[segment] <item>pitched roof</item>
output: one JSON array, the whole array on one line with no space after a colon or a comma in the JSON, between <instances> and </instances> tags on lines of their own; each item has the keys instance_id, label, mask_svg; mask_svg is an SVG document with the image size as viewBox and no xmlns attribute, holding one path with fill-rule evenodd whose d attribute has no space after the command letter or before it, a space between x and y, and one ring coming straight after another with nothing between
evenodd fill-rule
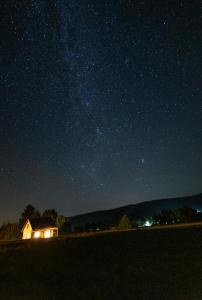
<instances>
[{"instance_id":1,"label":"pitched roof","mask_svg":"<svg viewBox=\"0 0 202 300\"><path fill-rule=\"evenodd\" d=\"M29 219L31 226L33 230L41 229L45 228L56 227L55 223L51 218L47 217L46 218L40 217L42 218L35 218Z\"/></svg>"}]
</instances>

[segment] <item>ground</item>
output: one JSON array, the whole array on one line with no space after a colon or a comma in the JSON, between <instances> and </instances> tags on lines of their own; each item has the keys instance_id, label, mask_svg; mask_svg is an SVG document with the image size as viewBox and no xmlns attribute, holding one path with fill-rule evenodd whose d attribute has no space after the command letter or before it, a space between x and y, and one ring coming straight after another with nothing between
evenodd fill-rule
<instances>
[{"instance_id":1,"label":"ground","mask_svg":"<svg viewBox=\"0 0 202 300\"><path fill-rule=\"evenodd\" d=\"M157 299L197 300L202 299L202 227L198 226L186 227L142 230L97 234L90 236L70 237L49 240L6 242L0 244L0 300L44 299L51 300L59 299L80 300L93 300L128 299L139 300L146 299L150 300Z\"/></svg>"}]
</instances>

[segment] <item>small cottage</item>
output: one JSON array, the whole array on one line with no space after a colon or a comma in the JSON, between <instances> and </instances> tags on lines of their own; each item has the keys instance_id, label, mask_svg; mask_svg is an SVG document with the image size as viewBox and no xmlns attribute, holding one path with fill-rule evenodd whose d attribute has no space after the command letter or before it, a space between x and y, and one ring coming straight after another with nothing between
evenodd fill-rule
<instances>
[{"instance_id":1,"label":"small cottage","mask_svg":"<svg viewBox=\"0 0 202 300\"><path fill-rule=\"evenodd\" d=\"M22 239L28 239L47 238L54 237L58 236L58 229L51 218L35 218L31 219L27 219L22 229Z\"/></svg>"}]
</instances>

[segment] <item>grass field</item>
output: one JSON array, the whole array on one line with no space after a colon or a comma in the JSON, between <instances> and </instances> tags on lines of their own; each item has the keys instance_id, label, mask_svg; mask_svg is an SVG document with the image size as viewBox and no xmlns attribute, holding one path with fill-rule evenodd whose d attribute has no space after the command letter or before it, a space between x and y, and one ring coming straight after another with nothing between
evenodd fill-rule
<instances>
[{"instance_id":1,"label":"grass field","mask_svg":"<svg viewBox=\"0 0 202 300\"><path fill-rule=\"evenodd\" d=\"M190 227L186 227L142 230L99 234L92 236L72 237L54 240L49 240L6 242L0 244L0 300L44 299L51 300L55 299L86 300L135 299L161 299L198 300L202 299L202 226Z\"/></svg>"}]
</instances>

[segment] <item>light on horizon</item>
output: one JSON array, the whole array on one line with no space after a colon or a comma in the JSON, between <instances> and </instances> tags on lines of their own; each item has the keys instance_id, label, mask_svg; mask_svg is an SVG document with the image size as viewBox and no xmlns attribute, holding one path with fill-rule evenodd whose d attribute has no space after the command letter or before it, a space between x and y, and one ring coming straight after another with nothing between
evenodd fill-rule
<instances>
[{"instance_id":1,"label":"light on horizon","mask_svg":"<svg viewBox=\"0 0 202 300\"><path fill-rule=\"evenodd\" d=\"M150 220L146 220L144 224L145 227L149 227L152 226L152 222Z\"/></svg>"}]
</instances>

